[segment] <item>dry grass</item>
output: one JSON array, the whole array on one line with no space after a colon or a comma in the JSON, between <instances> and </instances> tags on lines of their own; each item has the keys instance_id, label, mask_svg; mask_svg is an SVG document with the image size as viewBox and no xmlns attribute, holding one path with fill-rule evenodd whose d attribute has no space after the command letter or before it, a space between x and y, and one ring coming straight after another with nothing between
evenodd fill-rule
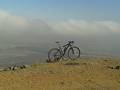
<instances>
[{"instance_id":1,"label":"dry grass","mask_svg":"<svg viewBox=\"0 0 120 90\"><path fill-rule=\"evenodd\" d=\"M120 90L120 70L116 69L114 69L115 66L120 65L120 60L107 59L101 58L102 59L95 58L97 59L82 59L75 61L68 61L56 63L47 64L43 64L33 65L30 67L25 69L13 71L6 71L0 72L0 90ZM113 67L113 69L112 69L108 67Z\"/></svg>"}]
</instances>

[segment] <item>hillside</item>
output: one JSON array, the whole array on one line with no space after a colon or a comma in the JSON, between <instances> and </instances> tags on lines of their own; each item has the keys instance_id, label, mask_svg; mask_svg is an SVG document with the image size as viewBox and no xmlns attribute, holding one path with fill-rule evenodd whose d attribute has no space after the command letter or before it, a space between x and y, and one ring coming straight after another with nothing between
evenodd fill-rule
<instances>
[{"instance_id":1,"label":"hillside","mask_svg":"<svg viewBox=\"0 0 120 90\"><path fill-rule=\"evenodd\" d=\"M0 74L0 90L120 90L120 61L119 59L105 58L96 58L92 59L81 59L74 61L63 61L56 63L49 63L32 65L29 67L24 69L20 69L13 71L1 71Z\"/></svg>"}]
</instances>

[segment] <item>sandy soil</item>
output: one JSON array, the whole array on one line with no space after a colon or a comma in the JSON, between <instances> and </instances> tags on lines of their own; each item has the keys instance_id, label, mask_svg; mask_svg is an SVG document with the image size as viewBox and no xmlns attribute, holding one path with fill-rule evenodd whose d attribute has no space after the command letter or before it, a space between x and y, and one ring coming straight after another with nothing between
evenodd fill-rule
<instances>
[{"instance_id":1,"label":"sandy soil","mask_svg":"<svg viewBox=\"0 0 120 90\"><path fill-rule=\"evenodd\" d=\"M120 67L120 61L119 59L105 58L95 58L93 59L81 59L74 61L63 61L56 63L43 64L33 65L32 66L25 69L18 70L14 71L4 71L0 72L0 90L120 90L120 70L119 65Z\"/></svg>"}]
</instances>

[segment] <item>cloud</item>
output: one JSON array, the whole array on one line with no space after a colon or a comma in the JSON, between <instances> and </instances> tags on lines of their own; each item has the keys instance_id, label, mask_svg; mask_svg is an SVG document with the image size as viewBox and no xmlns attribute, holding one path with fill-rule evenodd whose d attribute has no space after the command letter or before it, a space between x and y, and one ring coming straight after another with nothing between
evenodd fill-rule
<instances>
[{"instance_id":1,"label":"cloud","mask_svg":"<svg viewBox=\"0 0 120 90\"><path fill-rule=\"evenodd\" d=\"M43 21L39 19L35 20L28 20L24 17L20 16L17 16L5 11L0 10L0 42L11 42L9 43L16 42L24 44L22 43L41 43L45 42L49 43L55 41L62 40L60 41L67 40L73 40L80 41L80 45L82 43L83 45L81 46L90 48L95 46L98 47L102 46L101 48L105 46L106 43L106 47L108 47L110 46L111 49L112 45L112 38L114 38L115 34L120 34L120 23L113 21L95 21L77 20L59 21ZM109 46L107 45L109 44Z\"/></svg>"},{"instance_id":2,"label":"cloud","mask_svg":"<svg viewBox=\"0 0 120 90\"><path fill-rule=\"evenodd\" d=\"M111 21L94 21L80 20L76 20L58 21L44 21L39 19L33 20L29 20L24 17L20 16L17 16L5 11L0 10L0 44L1 42L0 49L2 45L4 48L5 46L9 47L10 46L16 46L14 47L28 45L37 45L41 47L53 45L55 41L63 41L72 40L76 41L76 44L81 47L82 51L89 53L93 52L97 52L103 53L107 52L112 54L120 52L119 48L120 44L119 42L120 34L120 24L119 22Z\"/></svg>"},{"instance_id":3,"label":"cloud","mask_svg":"<svg viewBox=\"0 0 120 90\"><path fill-rule=\"evenodd\" d=\"M33 40L37 42L37 40L37 39L41 39L39 40L38 41L42 40L45 35L49 34L50 30L50 27L48 27L47 23L41 20L28 20L25 18L21 16L17 16L5 11L0 10L0 41L7 42L21 42L25 43L28 42L32 42Z\"/></svg>"},{"instance_id":4,"label":"cloud","mask_svg":"<svg viewBox=\"0 0 120 90\"><path fill-rule=\"evenodd\" d=\"M120 33L119 27L120 29L120 23L112 21L92 21L80 20L76 20L60 21L55 21L57 22L52 21L50 22L44 21L37 19L39 20L31 20L33 21L28 20L25 18L20 16L16 16L11 14L8 12L7 12L0 10L0 33L4 35L5 34L9 35L10 34L21 34L21 32L24 36L25 34L29 36L30 35L34 34L39 35L49 35L53 34L66 35L82 35L80 36L89 35L96 35L118 33Z\"/></svg>"},{"instance_id":5,"label":"cloud","mask_svg":"<svg viewBox=\"0 0 120 90\"><path fill-rule=\"evenodd\" d=\"M16 34L22 32L22 30L25 30L27 28L28 24L27 20L24 18L19 16L15 16L9 13L4 11L0 11L0 33L3 34L8 34L6 35L11 34Z\"/></svg>"},{"instance_id":6,"label":"cloud","mask_svg":"<svg viewBox=\"0 0 120 90\"><path fill-rule=\"evenodd\" d=\"M81 36L85 35L89 35L94 34L92 35L105 34L118 33L120 32L119 27L120 29L120 24L116 22L110 21L93 21L77 20L68 20L70 21L58 22L49 23L53 30L56 30L54 31L62 34L68 34L83 35Z\"/></svg>"}]
</instances>

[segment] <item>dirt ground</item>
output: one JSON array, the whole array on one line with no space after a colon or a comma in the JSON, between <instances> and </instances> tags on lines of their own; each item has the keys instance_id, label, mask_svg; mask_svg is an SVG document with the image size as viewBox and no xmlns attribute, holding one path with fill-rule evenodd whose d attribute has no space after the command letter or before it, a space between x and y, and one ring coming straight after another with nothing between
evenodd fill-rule
<instances>
[{"instance_id":1,"label":"dirt ground","mask_svg":"<svg viewBox=\"0 0 120 90\"><path fill-rule=\"evenodd\" d=\"M13 71L1 71L0 74L0 90L120 90L120 59L104 58L94 58L92 59L81 59L73 61L63 61L56 63L50 63L31 65L32 66L25 69L21 69Z\"/></svg>"}]
</instances>

